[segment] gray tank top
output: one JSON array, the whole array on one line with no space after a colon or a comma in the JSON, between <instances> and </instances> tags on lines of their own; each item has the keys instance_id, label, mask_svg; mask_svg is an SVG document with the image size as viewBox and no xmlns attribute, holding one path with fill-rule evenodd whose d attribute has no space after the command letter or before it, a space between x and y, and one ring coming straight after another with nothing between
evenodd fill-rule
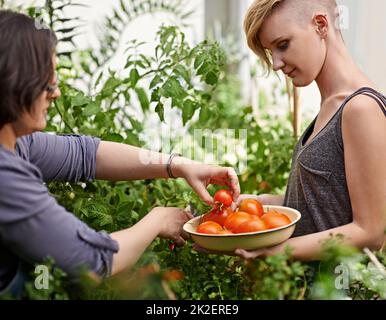
<instances>
[{"instance_id":1,"label":"gray tank top","mask_svg":"<svg viewBox=\"0 0 386 320\"><path fill-rule=\"evenodd\" d=\"M342 113L347 102L357 95L363 94L375 99L381 108L386 118L386 97L373 89L365 87L358 90L346 98L338 110L323 129L307 145L306 143L313 131L316 119L309 126L299 140L295 148L292 160L292 166L285 196L284 205L299 210L303 218L298 222L293 236L299 236L314 233L344 225L352 222L352 209L346 180L344 158L342 130Z\"/></svg>"}]
</instances>

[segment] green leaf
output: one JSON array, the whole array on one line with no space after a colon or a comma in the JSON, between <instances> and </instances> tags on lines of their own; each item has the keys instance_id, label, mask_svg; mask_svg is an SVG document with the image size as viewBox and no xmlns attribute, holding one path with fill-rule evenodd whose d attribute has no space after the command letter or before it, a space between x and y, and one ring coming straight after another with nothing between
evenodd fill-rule
<instances>
[{"instance_id":1,"label":"green leaf","mask_svg":"<svg viewBox=\"0 0 386 320\"><path fill-rule=\"evenodd\" d=\"M159 117L162 122L164 121L164 107L162 103L160 101L156 106L155 110L157 113Z\"/></svg>"},{"instance_id":2,"label":"green leaf","mask_svg":"<svg viewBox=\"0 0 386 320\"><path fill-rule=\"evenodd\" d=\"M103 72L101 72L96 80L95 85L96 88L99 84L102 78L103 74Z\"/></svg>"},{"instance_id":3,"label":"green leaf","mask_svg":"<svg viewBox=\"0 0 386 320\"><path fill-rule=\"evenodd\" d=\"M218 77L214 72L210 72L206 74L205 78L205 82L210 85L216 85L218 81Z\"/></svg>"},{"instance_id":4,"label":"green leaf","mask_svg":"<svg viewBox=\"0 0 386 320\"><path fill-rule=\"evenodd\" d=\"M133 127L137 132L141 132L143 128L143 127L142 123L138 121L132 117L129 117L129 120Z\"/></svg>"},{"instance_id":5,"label":"green leaf","mask_svg":"<svg viewBox=\"0 0 386 320\"><path fill-rule=\"evenodd\" d=\"M125 143L135 146L139 146L140 144L139 139L137 135L130 131L126 131L127 138L125 139Z\"/></svg>"},{"instance_id":6,"label":"green leaf","mask_svg":"<svg viewBox=\"0 0 386 320\"><path fill-rule=\"evenodd\" d=\"M209 71L210 73L210 71L212 67L210 63L208 62L204 62L197 71L197 74L200 75L206 75Z\"/></svg>"},{"instance_id":7,"label":"green leaf","mask_svg":"<svg viewBox=\"0 0 386 320\"><path fill-rule=\"evenodd\" d=\"M161 95L167 98L172 98L176 100L180 100L186 97L187 94L186 94L185 90L181 85L179 81L175 77L171 77L166 81L162 87Z\"/></svg>"},{"instance_id":8,"label":"green leaf","mask_svg":"<svg viewBox=\"0 0 386 320\"><path fill-rule=\"evenodd\" d=\"M211 112L209 107L201 107L199 118L199 121L202 123L206 123L209 119L211 115Z\"/></svg>"},{"instance_id":9,"label":"green leaf","mask_svg":"<svg viewBox=\"0 0 386 320\"><path fill-rule=\"evenodd\" d=\"M206 58L206 54L202 54L198 55L195 59L194 63L194 67L196 70L205 62Z\"/></svg>"},{"instance_id":10,"label":"green leaf","mask_svg":"<svg viewBox=\"0 0 386 320\"><path fill-rule=\"evenodd\" d=\"M124 139L120 134L114 133L110 133L108 134L103 136L103 139L109 141L118 142L120 143L124 141Z\"/></svg>"},{"instance_id":11,"label":"green leaf","mask_svg":"<svg viewBox=\"0 0 386 320\"><path fill-rule=\"evenodd\" d=\"M135 87L137 83L140 78L139 74L137 70L137 69L133 68L135 69L131 69L130 74L130 81L131 87Z\"/></svg>"},{"instance_id":12,"label":"green leaf","mask_svg":"<svg viewBox=\"0 0 386 320\"><path fill-rule=\"evenodd\" d=\"M174 71L176 75L181 77L186 81L184 82L189 83L190 81L190 76L188 71L187 68L182 65L177 65Z\"/></svg>"},{"instance_id":13,"label":"green leaf","mask_svg":"<svg viewBox=\"0 0 386 320\"><path fill-rule=\"evenodd\" d=\"M149 108L149 101L146 93L144 89L142 88L136 88L135 90L137 94L139 100L142 108L142 110L147 111Z\"/></svg>"},{"instance_id":14,"label":"green leaf","mask_svg":"<svg viewBox=\"0 0 386 320\"><path fill-rule=\"evenodd\" d=\"M154 102L158 102L160 99L161 98L160 93L160 89L158 88L154 90L153 90L151 94L151 101Z\"/></svg>"},{"instance_id":15,"label":"green leaf","mask_svg":"<svg viewBox=\"0 0 386 320\"><path fill-rule=\"evenodd\" d=\"M162 80L161 76L157 74L158 75L155 75L151 82L149 86L149 89L153 89L156 85L162 82Z\"/></svg>"},{"instance_id":16,"label":"green leaf","mask_svg":"<svg viewBox=\"0 0 386 320\"><path fill-rule=\"evenodd\" d=\"M91 102L84 108L82 114L87 117L98 114L100 111L100 107L97 103L93 102Z\"/></svg>"},{"instance_id":17,"label":"green leaf","mask_svg":"<svg viewBox=\"0 0 386 320\"><path fill-rule=\"evenodd\" d=\"M108 79L104 85L104 86L101 92L104 97L108 97L111 96L115 89L115 88L121 84L121 82L120 80L115 78L116 77L112 77Z\"/></svg>"},{"instance_id":18,"label":"green leaf","mask_svg":"<svg viewBox=\"0 0 386 320\"><path fill-rule=\"evenodd\" d=\"M87 104L88 102L89 104L89 99L82 94L80 93L77 94L77 95L72 98L71 103L74 106L82 106Z\"/></svg>"},{"instance_id":19,"label":"green leaf","mask_svg":"<svg viewBox=\"0 0 386 320\"><path fill-rule=\"evenodd\" d=\"M189 99L188 99L184 101L182 113L183 123L184 126L193 116L195 111L195 105L193 101Z\"/></svg>"}]
</instances>

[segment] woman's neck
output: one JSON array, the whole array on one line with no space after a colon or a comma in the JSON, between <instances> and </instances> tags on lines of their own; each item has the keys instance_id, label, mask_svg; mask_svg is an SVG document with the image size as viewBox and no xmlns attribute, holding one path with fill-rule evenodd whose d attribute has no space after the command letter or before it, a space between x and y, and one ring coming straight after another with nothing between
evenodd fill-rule
<instances>
[{"instance_id":1,"label":"woman's neck","mask_svg":"<svg viewBox=\"0 0 386 320\"><path fill-rule=\"evenodd\" d=\"M13 152L15 151L16 145L16 141L17 137L15 132L11 124L5 124L0 130L0 144L4 146L3 147Z\"/></svg>"},{"instance_id":2,"label":"woman's neck","mask_svg":"<svg viewBox=\"0 0 386 320\"><path fill-rule=\"evenodd\" d=\"M326 101L337 96L350 94L361 87L366 86L374 86L371 82L361 71L356 65L343 42L337 42L334 46L330 46L328 50L326 60L322 70L316 80L321 96L321 105L323 106Z\"/></svg>"}]
</instances>

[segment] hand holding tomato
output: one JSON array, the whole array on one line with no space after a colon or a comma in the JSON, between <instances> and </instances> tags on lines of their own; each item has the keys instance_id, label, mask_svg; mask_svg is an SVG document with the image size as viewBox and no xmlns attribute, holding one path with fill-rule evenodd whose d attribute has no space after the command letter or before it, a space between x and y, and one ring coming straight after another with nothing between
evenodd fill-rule
<instances>
[{"instance_id":1,"label":"hand holding tomato","mask_svg":"<svg viewBox=\"0 0 386 320\"><path fill-rule=\"evenodd\" d=\"M177 173L179 177L183 177L189 184L196 193L200 196L203 201L209 205L214 205L214 200L207 190L208 184L214 184L222 186L229 187L233 202L238 200L237 199L240 194L240 187L237 175L234 169L229 167L222 167L213 165L209 165L197 162L184 158L174 158L172 165L172 170Z\"/></svg>"},{"instance_id":2,"label":"hand holding tomato","mask_svg":"<svg viewBox=\"0 0 386 320\"><path fill-rule=\"evenodd\" d=\"M232 193L228 190L224 189L221 189L216 192L214 196L215 205L221 205L225 207L229 207L231 206L233 201L232 197Z\"/></svg>"}]
</instances>

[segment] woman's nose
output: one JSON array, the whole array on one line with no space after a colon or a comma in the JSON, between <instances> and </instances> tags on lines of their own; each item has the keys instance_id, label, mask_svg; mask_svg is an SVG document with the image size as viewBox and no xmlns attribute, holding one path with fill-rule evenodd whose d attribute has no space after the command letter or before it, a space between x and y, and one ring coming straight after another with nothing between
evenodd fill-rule
<instances>
[{"instance_id":1,"label":"woman's nose","mask_svg":"<svg viewBox=\"0 0 386 320\"><path fill-rule=\"evenodd\" d=\"M51 97L52 100L56 100L57 99L61 96L61 92L59 88L56 88Z\"/></svg>"},{"instance_id":2,"label":"woman's nose","mask_svg":"<svg viewBox=\"0 0 386 320\"><path fill-rule=\"evenodd\" d=\"M273 62L272 67L273 65L273 70L277 72L278 71L282 69L285 65L281 58L277 56L273 55L272 58Z\"/></svg>"}]
</instances>

